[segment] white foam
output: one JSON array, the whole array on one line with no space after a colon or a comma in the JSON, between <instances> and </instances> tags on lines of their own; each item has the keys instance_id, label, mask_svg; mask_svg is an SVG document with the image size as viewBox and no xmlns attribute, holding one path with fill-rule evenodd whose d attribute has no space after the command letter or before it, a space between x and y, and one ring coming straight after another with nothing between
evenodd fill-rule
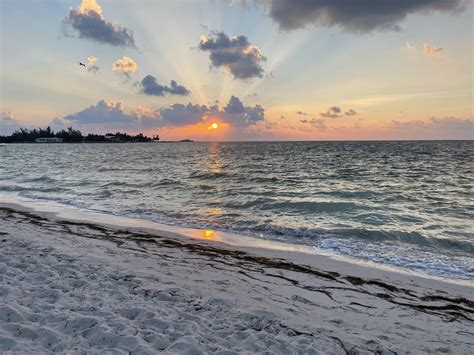
<instances>
[{"instance_id":1,"label":"white foam","mask_svg":"<svg viewBox=\"0 0 474 355\"><path fill-rule=\"evenodd\" d=\"M341 255L331 249L320 248L313 246L255 238L240 234L209 229L202 229L188 228L168 225L145 219L115 215L103 212L93 211L48 200L37 200L12 194L0 194L0 203L16 205L41 213L51 214L60 219L72 220L124 228L131 228L152 231L160 235L167 235L178 236L221 243L231 246L254 249L254 248L301 254L323 256L339 261L392 272L448 282L468 286L474 285L474 280L455 279L428 274L415 270L405 268L400 266L378 263L368 259L362 259L348 255Z\"/></svg>"}]
</instances>

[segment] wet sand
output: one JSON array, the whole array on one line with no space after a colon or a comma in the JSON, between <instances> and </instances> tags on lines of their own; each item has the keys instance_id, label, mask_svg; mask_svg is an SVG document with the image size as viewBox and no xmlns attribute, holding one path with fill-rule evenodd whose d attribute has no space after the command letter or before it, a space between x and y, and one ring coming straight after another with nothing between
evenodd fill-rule
<instances>
[{"instance_id":1,"label":"wet sand","mask_svg":"<svg viewBox=\"0 0 474 355\"><path fill-rule=\"evenodd\" d=\"M111 351L117 353L205 353L209 352L246 353L265 352L286 354L411 353L439 353L470 354L474 346L473 335L474 304L471 286L455 284L353 264L325 257L293 252L234 246L219 242L188 238L171 233L67 219L11 205L3 205L0 209L0 352Z\"/></svg>"}]
</instances>

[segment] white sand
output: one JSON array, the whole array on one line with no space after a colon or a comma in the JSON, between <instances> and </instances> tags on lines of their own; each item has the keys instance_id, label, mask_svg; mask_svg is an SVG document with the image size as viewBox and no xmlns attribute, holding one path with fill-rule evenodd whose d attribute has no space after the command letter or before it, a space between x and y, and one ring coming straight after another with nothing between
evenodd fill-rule
<instances>
[{"instance_id":1,"label":"white sand","mask_svg":"<svg viewBox=\"0 0 474 355\"><path fill-rule=\"evenodd\" d=\"M222 353L343 354L350 353L438 353L471 354L474 344L472 287L453 284L354 265L321 257L292 253L231 247L218 243L209 243L171 235L76 222L60 222L53 216L1 207L0 212L0 353L41 353L57 351L150 354L155 352L196 354L209 352Z\"/></svg>"}]
</instances>

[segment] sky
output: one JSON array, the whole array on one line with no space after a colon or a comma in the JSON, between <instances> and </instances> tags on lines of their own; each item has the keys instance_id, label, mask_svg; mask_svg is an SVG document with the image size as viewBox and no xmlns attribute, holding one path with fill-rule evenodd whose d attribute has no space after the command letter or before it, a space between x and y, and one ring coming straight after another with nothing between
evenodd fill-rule
<instances>
[{"instance_id":1,"label":"sky","mask_svg":"<svg viewBox=\"0 0 474 355\"><path fill-rule=\"evenodd\" d=\"M245 1L205 0L184 1L132 0L0 0L1 30L0 35L1 53L0 134L9 134L20 127L50 126L57 130L71 126L86 132L103 133L121 131L159 134L161 139L230 140L362 140L407 139L474 139L473 90L473 7L470 0L312 0L249 0Z\"/></svg>"}]
</instances>

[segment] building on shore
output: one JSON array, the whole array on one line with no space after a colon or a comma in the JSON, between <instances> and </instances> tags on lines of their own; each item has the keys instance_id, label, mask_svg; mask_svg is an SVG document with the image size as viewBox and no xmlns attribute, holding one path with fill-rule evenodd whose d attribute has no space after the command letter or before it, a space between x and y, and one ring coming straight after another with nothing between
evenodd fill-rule
<instances>
[{"instance_id":1,"label":"building on shore","mask_svg":"<svg viewBox=\"0 0 474 355\"><path fill-rule=\"evenodd\" d=\"M63 139L62 138L52 137L42 137L40 138L36 138L35 141L37 143L62 143L63 141Z\"/></svg>"}]
</instances>

